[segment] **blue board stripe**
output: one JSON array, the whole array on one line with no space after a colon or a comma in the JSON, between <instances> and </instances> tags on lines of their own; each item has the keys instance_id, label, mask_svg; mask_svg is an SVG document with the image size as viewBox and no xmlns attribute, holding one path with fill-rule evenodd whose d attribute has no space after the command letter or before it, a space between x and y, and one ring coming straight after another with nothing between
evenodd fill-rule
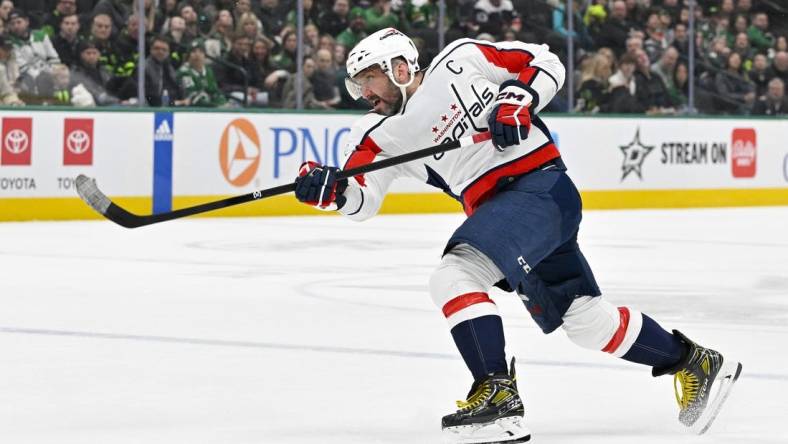
<instances>
[{"instance_id":1,"label":"blue board stripe","mask_svg":"<svg viewBox=\"0 0 788 444\"><path fill-rule=\"evenodd\" d=\"M172 169L174 128L173 114L170 112L157 112L154 116L154 138L153 193L153 214L172 211Z\"/></svg>"}]
</instances>

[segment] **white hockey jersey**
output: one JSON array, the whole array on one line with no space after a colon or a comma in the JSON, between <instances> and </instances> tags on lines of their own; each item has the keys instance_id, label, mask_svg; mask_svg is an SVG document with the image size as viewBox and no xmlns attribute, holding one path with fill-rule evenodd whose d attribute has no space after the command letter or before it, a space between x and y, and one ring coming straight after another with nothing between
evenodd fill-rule
<instances>
[{"instance_id":1,"label":"white hockey jersey","mask_svg":"<svg viewBox=\"0 0 788 444\"><path fill-rule=\"evenodd\" d=\"M452 43L436 56L431 66L426 69L419 88L412 95L401 113L386 117L369 112L353 125L345 151L346 159L342 169L354 168L378 160L399 155L487 130L487 116L501 83L510 79L518 79L530 87L534 100L531 108L532 125L527 139L500 152L489 141L376 171L351 179L344 194L348 200L339 212L355 220L364 220L376 214L391 183L396 177L412 177L441 189L462 203L468 215L493 193L499 180L531 171L560 156L547 128L536 115L553 97L564 83L565 69L556 55L549 51L548 46L515 42L492 43L468 39L460 39Z\"/></svg>"}]
</instances>

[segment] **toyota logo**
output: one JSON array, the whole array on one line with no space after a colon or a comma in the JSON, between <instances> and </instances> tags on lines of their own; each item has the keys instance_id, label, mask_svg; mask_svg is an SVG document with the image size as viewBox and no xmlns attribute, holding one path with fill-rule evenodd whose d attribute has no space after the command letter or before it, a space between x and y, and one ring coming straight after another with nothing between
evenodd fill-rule
<instances>
[{"instance_id":1,"label":"toyota logo","mask_svg":"<svg viewBox=\"0 0 788 444\"><path fill-rule=\"evenodd\" d=\"M5 138L4 142L4 146L6 150L13 154L20 154L27 150L29 143L29 139L27 133L19 129L15 129L10 131L9 131Z\"/></svg>"},{"instance_id":2,"label":"toyota logo","mask_svg":"<svg viewBox=\"0 0 788 444\"><path fill-rule=\"evenodd\" d=\"M67 137L66 141L67 149L74 154L78 155L84 153L89 150L90 144L90 136L84 131L80 129L76 129L70 133Z\"/></svg>"}]
</instances>

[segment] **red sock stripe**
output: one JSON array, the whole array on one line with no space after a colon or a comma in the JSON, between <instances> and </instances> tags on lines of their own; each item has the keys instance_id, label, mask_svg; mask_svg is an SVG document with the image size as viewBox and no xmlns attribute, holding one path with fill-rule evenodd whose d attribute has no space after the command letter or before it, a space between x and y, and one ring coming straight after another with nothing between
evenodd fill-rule
<instances>
[{"instance_id":1,"label":"red sock stripe","mask_svg":"<svg viewBox=\"0 0 788 444\"><path fill-rule=\"evenodd\" d=\"M447 318L461 310L475 304L488 302L495 304L489 297L488 294L480 292L476 292L457 296L445 304L442 309L444 314Z\"/></svg>"},{"instance_id":2,"label":"red sock stripe","mask_svg":"<svg viewBox=\"0 0 788 444\"><path fill-rule=\"evenodd\" d=\"M630 314L628 308L624 307L619 307L620 324L616 332L610 341L601 351L609 353L614 353L623 341L626 335L627 329L629 324Z\"/></svg>"}]
</instances>

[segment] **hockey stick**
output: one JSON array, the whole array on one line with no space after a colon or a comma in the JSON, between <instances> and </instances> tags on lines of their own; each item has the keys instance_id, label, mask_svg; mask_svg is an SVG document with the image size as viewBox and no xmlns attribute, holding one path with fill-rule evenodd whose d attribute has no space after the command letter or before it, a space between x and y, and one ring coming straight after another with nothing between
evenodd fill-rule
<instances>
[{"instance_id":1,"label":"hockey stick","mask_svg":"<svg viewBox=\"0 0 788 444\"><path fill-rule=\"evenodd\" d=\"M207 212L277 195L284 194L295 190L295 183L291 183L250 193L163 213L148 215L136 215L124 209L113 202L99 189L94 180L80 174L76 179L76 186L79 196L92 208L106 218L117 224L127 228L135 228ZM484 132L460 138L454 141L426 148L339 172L338 179L344 179L437 154L489 140L491 136L489 132Z\"/></svg>"}]
</instances>

